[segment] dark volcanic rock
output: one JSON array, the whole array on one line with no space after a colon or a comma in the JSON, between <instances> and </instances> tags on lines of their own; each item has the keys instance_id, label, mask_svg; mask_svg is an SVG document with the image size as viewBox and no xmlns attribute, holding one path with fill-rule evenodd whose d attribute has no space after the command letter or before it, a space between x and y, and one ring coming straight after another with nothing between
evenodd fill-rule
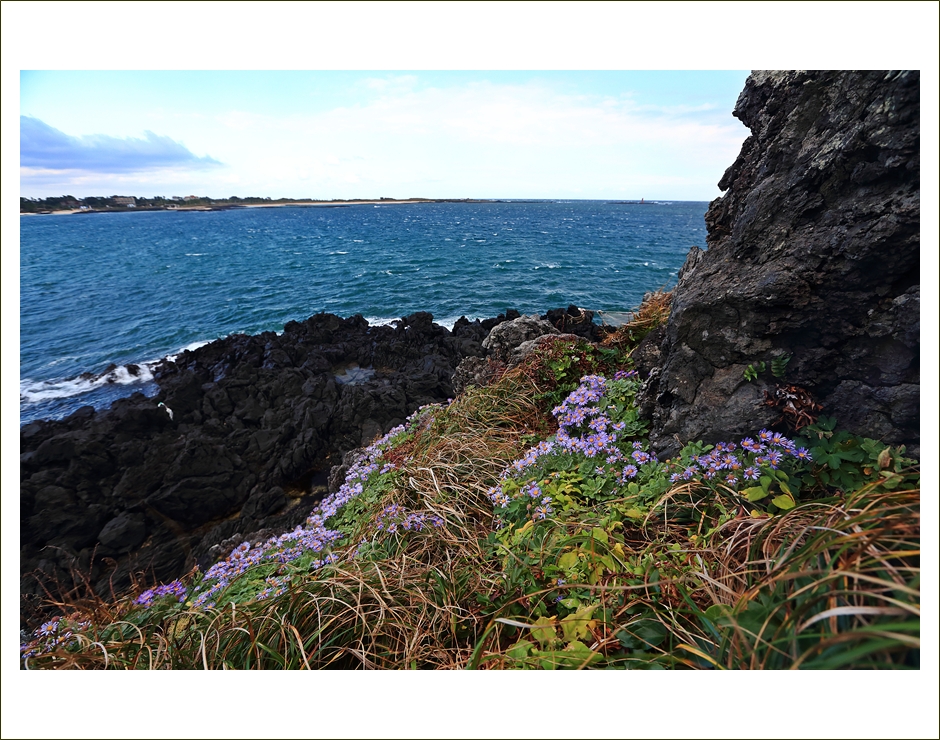
<instances>
[{"instance_id":1,"label":"dark volcanic rock","mask_svg":"<svg viewBox=\"0 0 940 740\"><path fill-rule=\"evenodd\" d=\"M919 74L915 72L754 72L739 97L734 113L752 132L718 186L727 193L712 203L706 216L708 251L693 249L681 271L665 336L650 335L642 352L661 355L661 366L648 383L644 403L653 413L653 443L660 452L674 452L678 443L698 438L708 441L753 431L776 420L777 412L762 404L763 391L777 382L769 373L748 384L742 375L748 364L790 355L784 381L805 387L843 427L892 443L906 443L916 455L919 439Z\"/></svg>"},{"instance_id":2,"label":"dark volcanic rock","mask_svg":"<svg viewBox=\"0 0 940 740\"><path fill-rule=\"evenodd\" d=\"M369 444L421 406L456 396L452 378L462 358L488 363L483 343L492 328L521 316L512 309L492 320L457 320L452 332L433 323L430 313L414 313L389 326L372 327L359 315L346 320L326 313L286 325L283 334L234 335L164 361L154 372L161 393L150 399L139 393L116 401L107 412L84 407L62 421L35 421L21 428L21 593L37 603L51 584L61 591L89 582L100 595L122 592L140 572L146 581L176 579L196 564L204 567L227 552L225 544L287 531L303 521L330 484L335 491L356 456L342 454ZM556 330L544 322L537 333ZM560 319L570 314L558 310L550 313Z\"/></svg>"},{"instance_id":3,"label":"dark volcanic rock","mask_svg":"<svg viewBox=\"0 0 940 740\"><path fill-rule=\"evenodd\" d=\"M325 493L327 472L346 450L367 444L402 421L419 406L453 397L452 375L463 356L483 356L482 341L488 332L479 321L458 320L453 333L433 323L430 313L418 313L401 319L396 326L371 327L360 315L346 320L325 313L285 325L284 334L236 335L181 354L175 362L165 361L154 373L161 390L154 399L138 394L115 402L107 413L84 408L59 422L32 422L21 429L21 566L24 593L43 593L35 577L47 581L54 577L67 587L70 569L77 568L104 593L125 588L135 571L145 571L148 578L176 578L196 562L205 563L210 548L236 532L249 533L272 527L292 528L309 514L318 475Z\"/></svg>"}]
</instances>

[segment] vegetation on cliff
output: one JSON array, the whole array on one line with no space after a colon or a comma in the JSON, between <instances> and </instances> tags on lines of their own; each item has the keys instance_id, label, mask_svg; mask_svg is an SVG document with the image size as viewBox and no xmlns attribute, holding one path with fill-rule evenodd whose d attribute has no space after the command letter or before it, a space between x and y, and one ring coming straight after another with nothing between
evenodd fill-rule
<instances>
[{"instance_id":1,"label":"vegetation on cliff","mask_svg":"<svg viewBox=\"0 0 940 740\"><path fill-rule=\"evenodd\" d=\"M338 492L325 499L302 527L263 542L245 542L207 571L110 601L93 598L62 603L62 618L44 623L20 650L25 668L478 668L482 669L633 668L916 668L920 665L919 471L902 449L837 430L834 421L821 416L795 433L767 429L714 445L688 443L675 458L659 461L647 449L648 424L634 402L642 381L631 367L630 353L644 335L668 316L668 295L656 294L642 305L633 320L598 345L559 336L484 388L470 387L449 405L428 406L364 451Z\"/></svg>"}]
</instances>

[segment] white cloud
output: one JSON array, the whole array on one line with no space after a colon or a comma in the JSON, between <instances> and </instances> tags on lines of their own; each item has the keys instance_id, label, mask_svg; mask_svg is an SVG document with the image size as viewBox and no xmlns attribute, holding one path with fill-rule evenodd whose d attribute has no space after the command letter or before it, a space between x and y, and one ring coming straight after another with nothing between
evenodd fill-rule
<instances>
[{"instance_id":1,"label":"white cloud","mask_svg":"<svg viewBox=\"0 0 940 740\"><path fill-rule=\"evenodd\" d=\"M473 83L457 87L413 89L411 77L367 81L382 93L365 104L281 118L233 110L218 120L233 135L226 150L219 141L214 149L235 168L251 168L260 179L280 182L284 187L303 176L305 189L343 183L373 184L386 190L397 185L435 184L434 197L471 191L481 197L552 197L551 189L578 189L602 198L606 188L622 189L624 182L656 184L685 183L682 198L710 198L717 194L716 182L735 157L748 131L729 115L725 123L709 112L712 106L637 107L630 99L594 98L560 94L544 86ZM521 192L535 186L539 192Z\"/></svg>"},{"instance_id":2,"label":"white cloud","mask_svg":"<svg viewBox=\"0 0 940 740\"><path fill-rule=\"evenodd\" d=\"M413 75L367 79L360 84L371 91L362 104L284 116L237 110L206 118L188 117L171 134L198 151L207 151L228 165L227 171L179 174L177 179L160 175L169 188L193 188L221 196L235 186L246 194L300 197L370 197L375 195L445 197L603 197L633 192L638 196L709 200L718 194L716 183L737 154L747 131L736 119L711 112L708 106L638 107L632 99L564 94L542 84L511 85L480 82L444 87L419 88Z\"/></svg>"}]
</instances>

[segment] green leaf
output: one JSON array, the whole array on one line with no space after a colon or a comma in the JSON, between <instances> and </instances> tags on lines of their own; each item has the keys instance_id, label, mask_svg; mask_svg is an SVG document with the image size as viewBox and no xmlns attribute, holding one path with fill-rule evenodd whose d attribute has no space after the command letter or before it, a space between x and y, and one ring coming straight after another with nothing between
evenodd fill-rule
<instances>
[{"instance_id":1,"label":"green leaf","mask_svg":"<svg viewBox=\"0 0 940 740\"><path fill-rule=\"evenodd\" d=\"M558 560L558 567L566 571L576 566L579 561L579 556L577 550L573 550L563 554Z\"/></svg>"},{"instance_id":2,"label":"green leaf","mask_svg":"<svg viewBox=\"0 0 940 740\"><path fill-rule=\"evenodd\" d=\"M628 626L628 630L634 635L648 645L652 647L658 646L665 638L668 632L667 628L659 622L651 619L644 619Z\"/></svg>"},{"instance_id":3,"label":"green leaf","mask_svg":"<svg viewBox=\"0 0 940 740\"><path fill-rule=\"evenodd\" d=\"M725 604L715 604L705 609L705 614L706 618L713 622L719 622L728 620L731 616L733 612L733 608Z\"/></svg>"},{"instance_id":4,"label":"green leaf","mask_svg":"<svg viewBox=\"0 0 940 740\"><path fill-rule=\"evenodd\" d=\"M515 643L506 651L506 655L515 659L522 659L528 656L531 651L534 647L534 643L528 640L522 639Z\"/></svg>"},{"instance_id":5,"label":"green leaf","mask_svg":"<svg viewBox=\"0 0 940 740\"><path fill-rule=\"evenodd\" d=\"M772 503L780 509L783 510L789 510L795 507L796 504L794 500L790 495L784 494L785 495L778 496L772 499Z\"/></svg>"},{"instance_id":6,"label":"green leaf","mask_svg":"<svg viewBox=\"0 0 940 740\"><path fill-rule=\"evenodd\" d=\"M596 662L602 658L601 654L591 650L586 645L579 641L575 641L568 645L563 652L568 654L569 659L572 659L572 667L579 667L584 664L589 665Z\"/></svg>"},{"instance_id":7,"label":"green leaf","mask_svg":"<svg viewBox=\"0 0 940 740\"><path fill-rule=\"evenodd\" d=\"M586 637L589 632L588 625L591 620L591 615L598 605L592 604L581 609L575 613L569 615L561 620L561 624L563 636L563 640L568 643Z\"/></svg>"},{"instance_id":8,"label":"green leaf","mask_svg":"<svg viewBox=\"0 0 940 740\"><path fill-rule=\"evenodd\" d=\"M536 620L530 630L533 637L539 642L543 649L557 641L556 624L555 618L543 616Z\"/></svg>"},{"instance_id":9,"label":"green leaf","mask_svg":"<svg viewBox=\"0 0 940 740\"><path fill-rule=\"evenodd\" d=\"M605 530L599 527L593 527L591 534L593 540L607 544L609 541L608 535Z\"/></svg>"},{"instance_id":10,"label":"green leaf","mask_svg":"<svg viewBox=\"0 0 940 740\"><path fill-rule=\"evenodd\" d=\"M749 501L754 502L758 501L764 498L768 495L768 491L760 486L756 486L744 490L743 492L745 496Z\"/></svg>"}]
</instances>

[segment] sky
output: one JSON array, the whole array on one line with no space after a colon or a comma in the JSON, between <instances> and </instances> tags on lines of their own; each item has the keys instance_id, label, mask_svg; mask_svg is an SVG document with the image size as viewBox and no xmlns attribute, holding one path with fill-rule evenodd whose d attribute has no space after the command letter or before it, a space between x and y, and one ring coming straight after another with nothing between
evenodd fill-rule
<instances>
[{"instance_id":1,"label":"sky","mask_svg":"<svg viewBox=\"0 0 940 740\"><path fill-rule=\"evenodd\" d=\"M165 722L187 735L239 737L320 734L394 737L638 735L682 733L669 723L676 696L694 696L711 707L753 693L753 679L742 674L720 676L665 671L639 677L535 675L402 675L258 676L228 675L34 676L25 681L14 656L18 613L17 482L19 301L18 196L118 194L301 197L655 198L711 200L723 171L733 162L747 131L730 113L749 69L922 69L922 240L937 244L937 179L938 3L884 2L221 3L3 2L2 12L2 329L3 519L2 736L43 737L63 726L75 737L122 737L130 725L142 737L166 735ZM923 670L882 676L761 676L762 693L769 696L826 695L828 702L801 702L799 712L769 712L764 701L736 701L732 721L696 724L703 737L751 737L758 726L789 736L936 736L936 701L910 700L937 685L937 497L924 498L926 576ZM934 357L937 339L937 250L928 246L923 255L924 340ZM936 424L922 429L927 491L937 491ZM906 706L905 712L832 712L874 692L883 706ZM571 711L556 700L589 696L592 707L641 706L633 713ZM936 364L927 363L921 404L935 414L938 386ZM227 708L245 689L277 700L245 713ZM295 712L320 694L329 697L325 710ZM103 682L107 683L107 722L98 710Z\"/></svg>"},{"instance_id":2,"label":"sky","mask_svg":"<svg viewBox=\"0 0 940 740\"><path fill-rule=\"evenodd\" d=\"M23 197L124 195L173 197L189 195L312 198L545 198L710 200L720 195L717 184L749 132L731 113L748 71L23 71L20 75L20 183Z\"/></svg>"}]
</instances>

